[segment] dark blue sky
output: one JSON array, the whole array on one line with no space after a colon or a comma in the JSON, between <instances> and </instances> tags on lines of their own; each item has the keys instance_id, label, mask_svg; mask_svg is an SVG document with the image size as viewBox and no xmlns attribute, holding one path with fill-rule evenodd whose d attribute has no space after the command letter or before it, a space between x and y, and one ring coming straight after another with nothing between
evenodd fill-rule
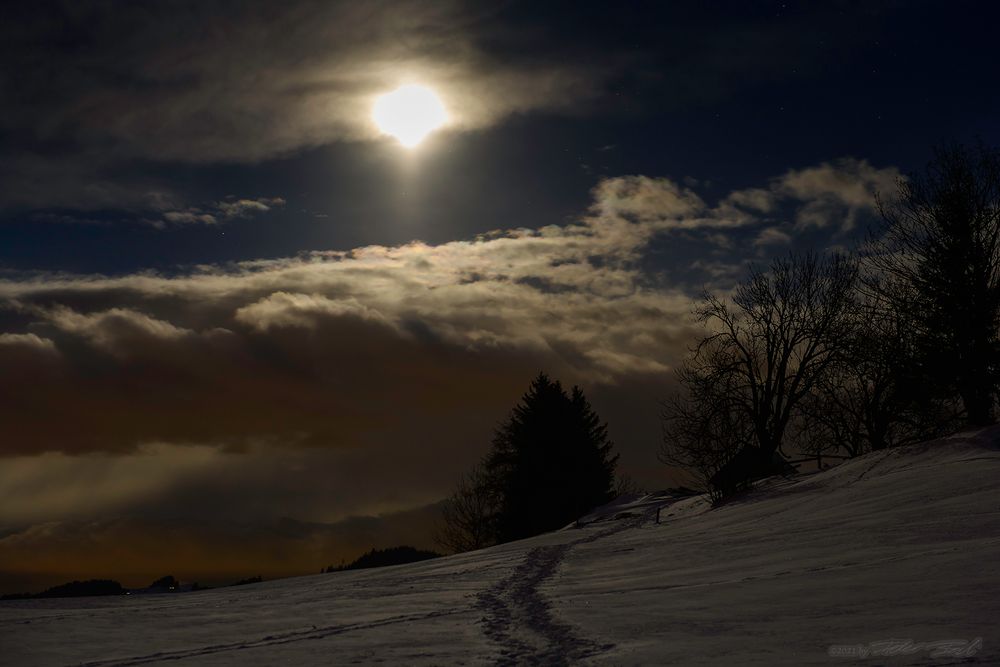
<instances>
[{"instance_id":1,"label":"dark blue sky","mask_svg":"<svg viewBox=\"0 0 1000 667\"><path fill-rule=\"evenodd\" d=\"M86 13L63 6L7 7L4 23L3 124L0 151L7 159L7 188L0 190L0 264L6 269L113 273L289 255L305 251L422 240L436 244L494 229L564 223L586 212L592 187L603 177L631 174L699 179L698 191L709 200L734 189L759 185L788 170L847 156L908 170L923 165L934 142L983 138L988 144L1000 141L996 52L991 40L997 16L990 3L958 2L513 3L487 8L463 6L417 34L440 28L429 47L416 37L409 57L448 58L439 43L458 36L474 55L469 77L498 64L521 71L566 69L583 82L563 99L536 99L467 130L444 133L412 156L383 140L352 136L300 137L275 150L234 156L221 151L158 158L157 114L178 114L173 98L191 85L209 106L248 44L211 37L216 45L184 45L191 23L231 22L234 31L266 6L202 3L164 23L138 25L153 53L129 61L138 17L121 17L128 11ZM287 204L263 215L210 225L144 225L154 211L139 198L90 198L86 190L109 184L130 193L168 189L178 206L202 206L225 197L282 197ZM353 62L350 50L326 54L321 41L272 69L271 61L249 62L241 77L280 77L315 55L331 65ZM259 127L281 133L283 107L223 109L211 123L227 122L227 114L278 113ZM255 48L274 55L292 48L278 32L253 35ZM142 127L103 133L103 125L121 122L120 104L147 118ZM180 57L229 62L223 67L181 66ZM38 191L28 198L12 172L34 182ZM190 113L177 122L197 133L200 114ZM259 134L247 129L232 140L252 144Z\"/></svg>"}]
</instances>

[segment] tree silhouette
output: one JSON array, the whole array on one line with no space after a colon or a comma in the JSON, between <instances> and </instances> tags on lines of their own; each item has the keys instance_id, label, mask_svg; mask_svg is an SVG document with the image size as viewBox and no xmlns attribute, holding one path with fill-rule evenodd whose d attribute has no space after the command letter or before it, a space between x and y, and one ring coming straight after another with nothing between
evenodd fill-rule
<instances>
[{"instance_id":1,"label":"tree silhouette","mask_svg":"<svg viewBox=\"0 0 1000 667\"><path fill-rule=\"evenodd\" d=\"M477 469L462 482L445 505L444 527L439 533L439 543L456 550L524 538L561 527L613 497L617 456L612 454L613 444L608 438L607 427L595 412L580 388L574 387L568 394L559 383L540 373L504 422L496 430L491 450Z\"/></svg>"},{"instance_id":2,"label":"tree silhouette","mask_svg":"<svg viewBox=\"0 0 1000 667\"><path fill-rule=\"evenodd\" d=\"M795 441L801 451L808 454L842 453L852 457L868 452L915 443L942 435L957 425L954 399L936 400L923 389L923 383L914 371L919 368L911 327L899 311L897 299L882 300L862 297L858 299L851 317L851 325L843 340L845 352L829 367L802 402Z\"/></svg>"},{"instance_id":3,"label":"tree silhouette","mask_svg":"<svg viewBox=\"0 0 1000 667\"><path fill-rule=\"evenodd\" d=\"M352 570L376 568L418 562L439 557L442 555L433 551L422 550L406 545L381 549L374 548L364 554L348 564L337 567L329 566L323 572L329 573Z\"/></svg>"},{"instance_id":4,"label":"tree silhouette","mask_svg":"<svg viewBox=\"0 0 1000 667\"><path fill-rule=\"evenodd\" d=\"M665 402L662 417L664 437L660 452L662 461L689 469L723 496L747 485L755 478L783 468L776 458L793 421L808 396L831 369L847 356L856 278L856 262L840 254L824 258L812 253L774 260L767 273L752 267L749 277L739 284L730 301L707 292L694 312L708 331L676 374L682 388L674 398Z\"/></svg>"},{"instance_id":5,"label":"tree silhouette","mask_svg":"<svg viewBox=\"0 0 1000 667\"><path fill-rule=\"evenodd\" d=\"M994 400L1000 374L1000 205L1000 152L980 144L973 150L958 145L934 149L934 157L925 170L898 181L896 197L878 200L883 224L874 232L868 262L876 271L876 290L886 298L886 287L904 296L901 302L918 344L920 366L926 386L949 386L961 397L969 422L979 425L993 423Z\"/></svg>"},{"instance_id":6,"label":"tree silhouette","mask_svg":"<svg viewBox=\"0 0 1000 667\"><path fill-rule=\"evenodd\" d=\"M712 331L699 345L694 356L681 373L682 383L688 374L702 381L720 383L731 392L730 399L740 406L752 432L753 444L768 458L780 447L795 409L829 367L845 354L844 341L849 331L856 271L854 262L845 256L835 255L825 259L811 253L775 260L767 273L752 268L749 277L738 286L732 298L732 305L712 294L706 294L696 314Z\"/></svg>"},{"instance_id":7,"label":"tree silhouette","mask_svg":"<svg viewBox=\"0 0 1000 667\"><path fill-rule=\"evenodd\" d=\"M172 575L165 575L152 583L149 587L151 589L157 589L174 590L180 585L177 579Z\"/></svg>"},{"instance_id":8,"label":"tree silhouette","mask_svg":"<svg viewBox=\"0 0 1000 667\"><path fill-rule=\"evenodd\" d=\"M559 383L540 373L509 417L496 432L491 455L486 460L487 474L498 487L499 508L495 523L498 541L514 540L559 528L612 498L617 457L610 455L613 445L608 438L606 425L602 423L579 388L575 386L568 396Z\"/></svg>"},{"instance_id":9,"label":"tree silhouette","mask_svg":"<svg viewBox=\"0 0 1000 667\"><path fill-rule=\"evenodd\" d=\"M721 467L741 450L753 444L753 429L741 395L741 385L733 375L718 376L703 372L690 363L678 369L677 376L682 388L663 402L661 412L662 438L658 459L665 464L681 468L694 476L696 485L702 488L710 487L709 481Z\"/></svg>"},{"instance_id":10,"label":"tree silhouette","mask_svg":"<svg viewBox=\"0 0 1000 667\"><path fill-rule=\"evenodd\" d=\"M456 552L472 551L492 545L496 539L496 528L494 524L497 512L497 498L495 485L489 483L484 466L478 465L459 482L451 496L444 501L442 508L442 522L435 533L435 541L443 548Z\"/></svg>"}]
</instances>

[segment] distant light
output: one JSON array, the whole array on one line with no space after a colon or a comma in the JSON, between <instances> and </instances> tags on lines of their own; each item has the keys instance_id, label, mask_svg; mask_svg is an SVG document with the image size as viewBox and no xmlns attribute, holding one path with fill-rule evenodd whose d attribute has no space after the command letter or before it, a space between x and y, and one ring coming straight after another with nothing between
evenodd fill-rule
<instances>
[{"instance_id":1,"label":"distant light","mask_svg":"<svg viewBox=\"0 0 1000 667\"><path fill-rule=\"evenodd\" d=\"M444 125L449 117L440 99L431 89L419 85L409 84L383 95L376 100L373 110L373 120L383 133L393 136L403 145L408 148L414 147L423 141L430 133Z\"/></svg>"}]
</instances>

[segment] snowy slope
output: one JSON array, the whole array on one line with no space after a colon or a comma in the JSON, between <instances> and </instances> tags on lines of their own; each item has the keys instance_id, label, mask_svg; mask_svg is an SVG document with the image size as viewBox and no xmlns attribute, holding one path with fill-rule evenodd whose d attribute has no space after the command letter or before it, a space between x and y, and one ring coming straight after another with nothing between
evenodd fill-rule
<instances>
[{"instance_id":1,"label":"snowy slope","mask_svg":"<svg viewBox=\"0 0 1000 667\"><path fill-rule=\"evenodd\" d=\"M1000 447L1000 428L859 458L825 472L772 482L748 497L714 510L703 497L674 500L665 496L649 496L611 506L562 531L474 553L398 567L295 578L233 588L172 596L25 601L0 603L0 663L14 665L288 665L372 663L405 664L742 664L1000 664ZM901 645L904 655L854 660L829 655L831 644L859 651L890 639L933 642L982 639L963 657L931 657L932 645Z\"/></svg>"}]
</instances>

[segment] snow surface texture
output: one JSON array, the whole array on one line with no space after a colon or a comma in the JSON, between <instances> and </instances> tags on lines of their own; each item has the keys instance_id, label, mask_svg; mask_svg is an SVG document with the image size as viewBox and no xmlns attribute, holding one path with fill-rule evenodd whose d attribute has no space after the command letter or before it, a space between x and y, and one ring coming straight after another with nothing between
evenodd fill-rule
<instances>
[{"instance_id":1,"label":"snow surface texture","mask_svg":"<svg viewBox=\"0 0 1000 667\"><path fill-rule=\"evenodd\" d=\"M561 531L485 550L404 566L294 578L205 592L158 596L19 601L0 604L0 663L7 665L321 665L363 663L412 664L731 664L744 665L879 664L1000 664L1000 491L1000 427L870 455L820 473L770 481L753 493L714 510L703 495L679 500L663 494L619 500ZM913 640L894 647L903 655L854 659L830 655L830 650L885 650L887 640ZM934 642L977 640L962 656L933 655Z\"/></svg>"}]
</instances>

